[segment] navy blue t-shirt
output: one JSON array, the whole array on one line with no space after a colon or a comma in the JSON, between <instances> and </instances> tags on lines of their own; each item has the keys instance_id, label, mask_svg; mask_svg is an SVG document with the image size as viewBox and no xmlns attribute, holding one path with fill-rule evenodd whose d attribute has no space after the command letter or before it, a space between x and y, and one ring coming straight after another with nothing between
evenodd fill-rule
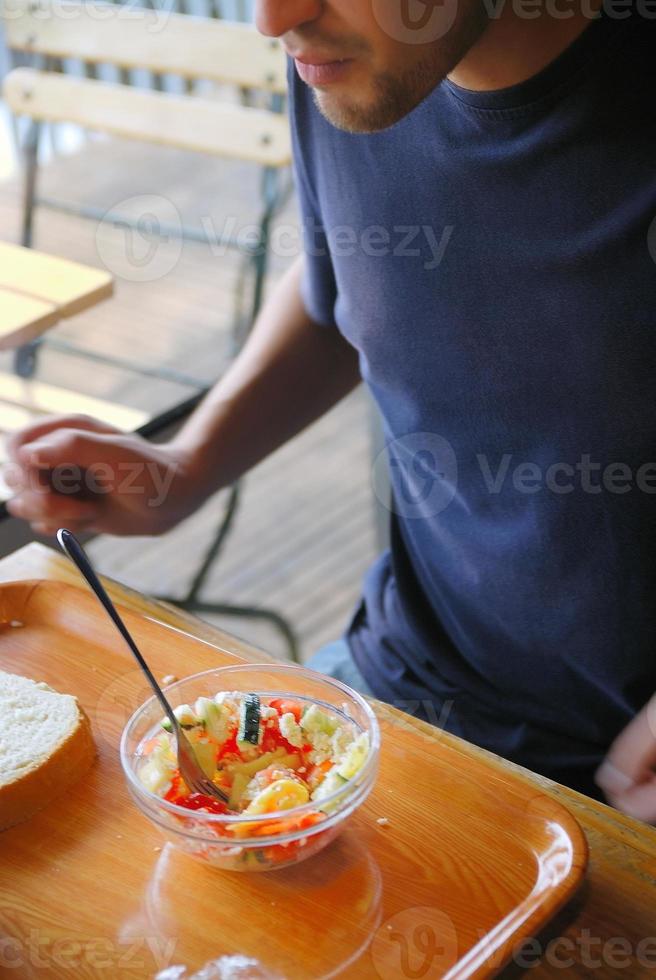
<instances>
[{"instance_id":1,"label":"navy blue t-shirt","mask_svg":"<svg viewBox=\"0 0 656 980\"><path fill-rule=\"evenodd\" d=\"M383 416L394 496L391 547L370 572L347 638L356 662L375 694L519 763L592 793L592 774L612 740L656 689L656 22L633 16L597 19L554 63L525 83L498 92L472 93L445 80L412 113L387 131L365 136L339 132L321 117L306 86L292 73L291 109L298 187L306 230L305 304L316 323L338 328L359 353L361 370Z\"/></svg>"}]
</instances>

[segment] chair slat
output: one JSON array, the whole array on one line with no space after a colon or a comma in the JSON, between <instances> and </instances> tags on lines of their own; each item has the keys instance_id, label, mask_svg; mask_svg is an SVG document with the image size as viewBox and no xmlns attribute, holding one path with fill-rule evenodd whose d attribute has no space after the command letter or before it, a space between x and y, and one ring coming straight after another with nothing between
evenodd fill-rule
<instances>
[{"instance_id":1,"label":"chair slat","mask_svg":"<svg viewBox=\"0 0 656 980\"><path fill-rule=\"evenodd\" d=\"M263 110L229 104L195 96L179 96L22 68L11 71L5 80L3 93L10 108L16 113L51 122L67 122L120 137L253 162L264 166L279 167L287 166L291 159L291 141L288 123L284 116Z\"/></svg>"},{"instance_id":2,"label":"chair slat","mask_svg":"<svg viewBox=\"0 0 656 980\"><path fill-rule=\"evenodd\" d=\"M13 0L4 17L8 46L14 49L62 58L71 57L94 63L108 62L126 68L145 68L157 73L170 73L191 79L202 78L279 93L286 92L286 58L278 40L264 38L250 25L111 3L81 3L74 0Z\"/></svg>"},{"instance_id":3,"label":"chair slat","mask_svg":"<svg viewBox=\"0 0 656 980\"><path fill-rule=\"evenodd\" d=\"M0 463L5 462L7 458L6 445L6 435L28 426L38 417L38 413L22 407L3 401L0 396Z\"/></svg>"},{"instance_id":4,"label":"chair slat","mask_svg":"<svg viewBox=\"0 0 656 980\"><path fill-rule=\"evenodd\" d=\"M57 307L57 317L62 318L79 313L111 295L113 291L113 280L110 274L102 270L9 243L0 242L0 288L23 294L27 298Z\"/></svg>"},{"instance_id":5,"label":"chair slat","mask_svg":"<svg viewBox=\"0 0 656 980\"><path fill-rule=\"evenodd\" d=\"M12 431L29 421L21 414L17 415L15 410L21 410L35 416L53 414L86 414L102 420L124 431L133 431L146 423L150 417L146 412L50 385L33 379L23 379L10 373L0 373L0 431ZM14 412L14 422L18 421L17 425L7 425L10 407Z\"/></svg>"},{"instance_id":6,"label":"chair slat","mask_svg":"<svg viewBox=\"0 0 656 980\"><path fill-rule=\"evenodd\" d=\"M0 350L15 348L36 338L56 324L59 318L57 307L49 303L0 287Z\"/></svg>"}]
</instances>

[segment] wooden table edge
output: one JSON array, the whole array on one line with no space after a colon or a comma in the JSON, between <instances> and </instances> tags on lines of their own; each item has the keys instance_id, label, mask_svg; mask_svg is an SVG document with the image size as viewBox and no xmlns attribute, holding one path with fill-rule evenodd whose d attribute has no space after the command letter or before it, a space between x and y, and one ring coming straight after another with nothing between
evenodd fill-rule
<instances>
[{"instance_id":1,"label":"wooden table edge","mask_svg":"<svg viewBox=\"0 0 656 980\"><path fill-rule=\"evenodd\" d=\"M650 827L608 806L455 736L382 702L373 700L379 717L410 727L432 739L440 738L464 755L484 760L490 767L503 774L511 773L564 805L585 828L586 821L602 822L613 835L639 849L642 841L646 853L656 854L656 835ZM138 612L213 645L233 653L252 663L274 661L270 655L222 630L168 603L145 596L133 589L108 578L102 577L111 597L128 609ZM47 579L79 585L81 581L77 572L63 556L36 541L0 559L0 583L30 579Z\"/></svg>"}]
</instances>

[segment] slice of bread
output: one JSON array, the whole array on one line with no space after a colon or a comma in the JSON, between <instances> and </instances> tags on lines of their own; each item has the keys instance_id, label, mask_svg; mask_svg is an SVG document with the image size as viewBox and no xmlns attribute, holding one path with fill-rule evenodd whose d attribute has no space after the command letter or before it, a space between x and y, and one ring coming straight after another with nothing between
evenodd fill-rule
<instances>
[{"instance_id":1,"label":"slice of bread","mask_svg":"<svg viewBox=\"0 0 656 980\"><path fill-rule=\"evenodd\" d=\"M96 754L88 719L73 696L59 694L46 685L21 676L0 671L0 831L27 819L73 785L89 768Z\"/></svg>"}]
</instances>

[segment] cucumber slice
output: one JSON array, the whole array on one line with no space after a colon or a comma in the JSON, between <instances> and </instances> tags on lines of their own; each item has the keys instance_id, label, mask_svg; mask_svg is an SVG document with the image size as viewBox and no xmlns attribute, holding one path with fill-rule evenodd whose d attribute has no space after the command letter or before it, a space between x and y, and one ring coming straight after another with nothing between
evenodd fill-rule
<instances>
[{"instance_id":1,"label":"cucumber slice","mask_svg":"<svg viewBox=\"0 0 656 980\"><path fill-rule=\"evenodd\" d=\"M234 763L230 765L230 770L235 773L242 773L246 775L250 778L258 772L264 769L274 761L282 763L282 758L286 757L284 748L281 747L271 752L265 753L252 761L243 763Z\"/></svg>"},{"instance_id":2,"label":"cucumber slice","mask_svg":"<svg viewBox=\"0 0 656 980\"><path fill-rule=\"evenodd\" d=\"M333 793L345 786L348 780L342 776L334 769L332 769L310 797L314 801L319 801L324 799Z\"/></svg>"},{"instance_id":3,"label":"cucumber slice","mask_svg":"<svg viewBox=\"0 0 656 980\"><path fill-rule=\"evenodd\" d=\"M245 742L255 746L259 744L260 726L260 697L256 694L248 694L243 697L240 705L239 720L237 739L238 742Z\"/></svg>"},{"instance_id":4,"label":"cucumber slice","mask_svg":"<svg viewBox=\"0 0 656 980\"><path fill-rule=\"evenodd\" d=\"M139 770L139 778L141 782L149 791L158 795L164 795L170 786L174 771L174 769L157 760L151 760Z\"/></svg>"},{"instance_id":5,"label":"cucumber slice","mask_svg":"<svg viewBox=\"0 0 656 980\"><path fill-rule=\"evenodd\" d=\"M190 729L199 726L200 722L189 704L183 704L174 708L174 714L180 725L183 729Z\"/></svg>"},{"instance_id":6,"label":"cucumber slice","mask_svg":"<svg viewBox=\"0 0 656 980\"><path fill-rule=\"evenodd\" d=\"M195 704L195 712L201 722L205 727L207 734L221 744L226 740L228 733L228 723L221 707L212 699L205 697L199 697Z\"/></svg>"},{"instance_id":7,"label":"cucumber slice","mask_svg":"<svg viewBox=\"0 0 656 980\"><path fill-rule=\"evenodd\" d=\"M174 714L178 721L182 729L189 730L198 726L202 723L188 704L183 704L174 708ZM160 723L162 729L169 733L173 733L173 727L171 722L167 716L164 716Z\"/></svg>"},{"instance_id":8,"label":"cucumber slice","mask_svg":"<svg viewBox=\"0 0 656 980\"><path fill-rule=\"evenodd\" d=\"M216 771L217 747L213 741L203 737L190 740L197 761L205 774L211 779L214 775Z\"/></svg>"},{"instance_id":9,"label":"cucumber slice","mask_svg":"<svg viewBox=\"0 0 656 980\"><path fill-rule=\"evenodd\" d=\"M244 792L250 781L250 777L244 773L236 773L230 792L228 802L229 809L234 810L238 809Z\"/></svg>"},{"instance_id":10,"label":"cucumber slice","mask_svg":"<svg viewBox=\"0 0 656 980\"><path fill-rule=\"evenodd\" d=\"M355 776L357 772L361 769L369 753L369 739L367 733L361 733L349 746L343 756L336 768L336 772L345 779L349 779Z\"/></svg>"},{"instance_id":11,"label":"cucumber slice","mask_svg":"<svg viewBox=\"0 0 656 980\"><path fill-rule=\"evenodd\" d=\"M304 713L301 719L300 726L303 730L309 733L316 733L320 732L331 736L336 730L338 726L338 720L329 715L315 704L311 704Z\"/></svg>"}]
</instances>

